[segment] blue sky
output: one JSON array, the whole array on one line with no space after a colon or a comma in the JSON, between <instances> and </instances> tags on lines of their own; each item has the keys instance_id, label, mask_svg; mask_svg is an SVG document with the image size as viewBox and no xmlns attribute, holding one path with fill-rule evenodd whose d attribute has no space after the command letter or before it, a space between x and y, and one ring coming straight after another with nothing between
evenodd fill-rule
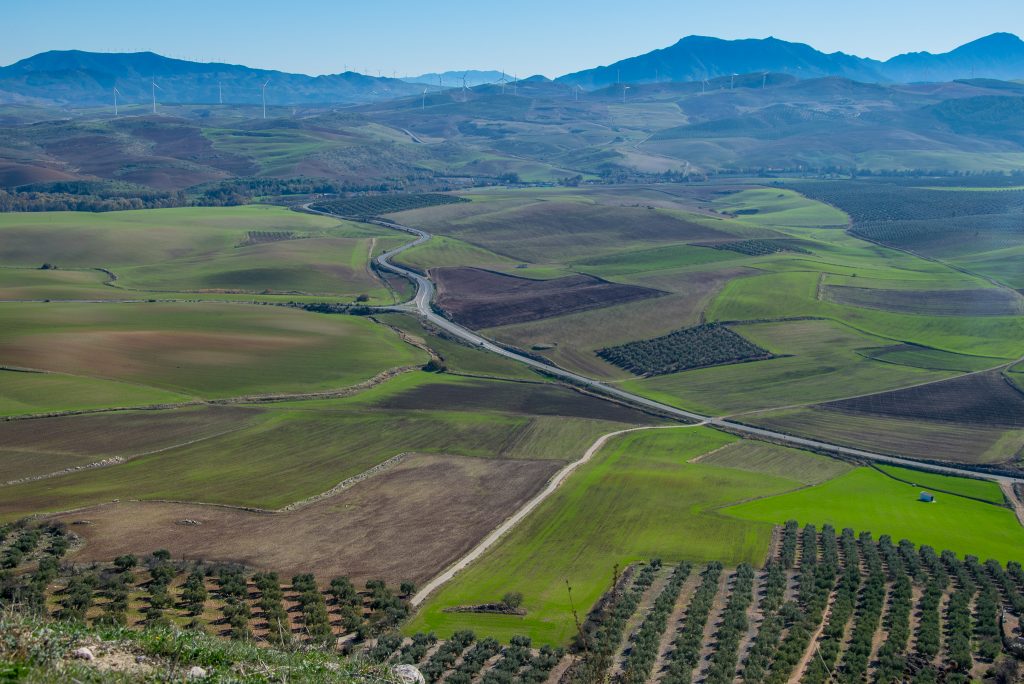
<instances>
[{"instance_id":1,"label":"blue sky","mask_svg":"<svg viewBox=\"0 0 1024 684\"><path fill-rule=\"evenodd\" d=\"M334 73L347 68L374 74L399 75L470 68L501 69L523 76L538 73L550 76L608 63L672 44L684 35L697 34L731 38L771 36L808 43L821 50L846 52L883 59L904 51L942 52L991 32L1004 31L1024 35L1022 0L801 0L654 0L563 2L556 0L520 0L502 3L483 0L388 1L308 0L304 2L213 0L176 0L158 3L147 0L5 0L0 29L0 65L49 49L116 51L148 50L180 58L230 62L311 74Z\"/></svg>"}]
</instances>

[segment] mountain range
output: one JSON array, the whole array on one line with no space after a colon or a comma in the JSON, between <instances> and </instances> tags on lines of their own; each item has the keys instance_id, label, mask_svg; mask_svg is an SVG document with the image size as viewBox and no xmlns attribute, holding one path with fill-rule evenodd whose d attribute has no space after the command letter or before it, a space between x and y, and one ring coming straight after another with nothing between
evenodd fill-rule
<instances>
[{"instance_id":1,"label":"mountain range","mask_svg":"<svg viewBox=\"0 0 1024 684\"><path fill-rule=\"evenodd\" d=\"M823 53L806 44L789 42L774 38L730 40L690 35L671 46L604 66L565 75L555 80L590 89L603 87L617 83L648 83L658 81L697 81L735 74L766 72L787 74L802 78L837 76L863 82L941 82L967 78L991 78L1009 80L1024 78L1024 41L1011 33L995 33L941 54L922 52L902 54L885 61L863 58L839 52Z\"/></svg>"},{"instance_id":2,"label":"mountain range","mask_svg":"<svg viewBox=\"0 0 1024 684\"><path fill-rule=\"evenodd\" d=\"M456 71L434 72L403 78L407 82L434 86L449 87L461 87L463 77L465 77L467 87L473 87L484 84L498 82L502 77L510 81L514 78L500 71L490 70L468 70L466 71Z\"/></svg>"},{"instance_id":3,"label":"mountain range","mask_svg":"<svg viewBox=\"0 0 1024 684\"><path fill-rule=\"evenodd\" d=\"M424 85L437 87L437 72L408 79L381 78L348 71L333 75L313 76L221 63L202 63L169 58L152 53L95 53L73 50L43 52L0 69L0 103L70 106L100 106L112 103L115 86L123 104L150 104L156 82L156 100L169 103L200 103L261 104L262 85L269 80L266 97L270 105L359 104L421 94ZM558 84L596 90L620 83L697 82L739 74L772 73L804 79L836 76L867 83L944 82L966 78L1024 79L1024 41L1012 34L998 32L941 54L922 52L902 54L883 62L842 53L823 53L808 45L771 38L731 40L689 35L669 47L554 79ZM459 87L464 74L469 87L499 80L500 71L458 71L439 74L444 87Z\"/></svg>"},{"instance_id":4,"label":"mountain range","mask_svg":"<svg viewBox=\"0 0 1024 684\"><path fill-rule=\"evenodd\" d=\"M0 69L0 102L93 106L111 103L115 86L121 95L121 103L150 103L155 81L157 100L170 103L216 103L221 101L232 104L258 104L262 102L261 86L269 80L266 96L268 104L361 103L419 93L422 87L398 79L373 77L351 71L317 77L229 64L196 62L169 58L151 52L129 53L99 53L72 50L43 52Z\"/></svg>"}]
</instances>

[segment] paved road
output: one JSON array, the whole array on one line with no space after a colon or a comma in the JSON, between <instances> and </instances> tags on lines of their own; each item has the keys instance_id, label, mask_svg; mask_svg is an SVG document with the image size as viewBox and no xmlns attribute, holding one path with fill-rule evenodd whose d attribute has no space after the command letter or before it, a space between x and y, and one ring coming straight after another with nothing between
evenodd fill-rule
<instances>
[{"instance_id":1,"label":"paved road","mask_svg":"<svg viewBox=\"0 0 1024 684\"><path fill-rule=\"evenodd\" d=\"M408 249L427 242L433 235L423 230L384 220L372 220L375 224L414 235L416 240L377 256L376 263L382 268L402 275L414 281L417 287L416 296L410 304L391 308L397 310L414 310L434 325L484 350L509 358L598 393L615 398L633 405L649 408L658 412L686 420L703 423L760 438L856 458L894 465L906 466L944 474L985 478L1002 483L1024 483L1024 476L1010 476L981 473L952 465L939 465L847 447L746 425L721 418L704 415L667 405L561 368L551 366L497 345L466 328L437 314L431 306L435 290L433 282L423 275L393 263L392 259ZM308 211L338 218L333 215L311 209L306 205Z\"/></svg>"}]
</instances>

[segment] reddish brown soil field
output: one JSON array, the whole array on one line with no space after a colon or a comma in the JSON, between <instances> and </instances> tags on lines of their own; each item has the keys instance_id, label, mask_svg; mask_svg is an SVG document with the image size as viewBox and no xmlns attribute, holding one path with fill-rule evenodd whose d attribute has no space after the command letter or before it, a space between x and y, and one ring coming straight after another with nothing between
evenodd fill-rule
<instances>
[{"instance_id":1,"label":"reddish brown soil field","mask_svg":"<svg viewBox=\"0 0 1024 684\"><path fill-rule=\"evenodd\" d=\"M1021 298L1008 291L997 289L984 289L945 291L887 290L846 286L828 285L823 288L824 298L835 303L902 313L911 313L946 316L995 316L1016 315L1021 313Z\"/></svg>"},{"instance_id":2,"label":"reddish brown soil field","mask_svg":"<svg viewBox=\"0 0 1024 684\"><path fill-rule=\"evenodd\" d=\"M335 495L290 513L256 513L232 508L186 504L127 502L111 504L60 516L66 522L88 520L92 524L72 524L70 529L87 540L85 548L71 559L77 562L104 561L125 553L146 554L158 548L167 548L177 558L240 562L257 569L274 570L286 577L302 572L312 572L321 580L347 573L358 583L373 578L385 579L389 584L408 579L422 583L449 565L539 490L563 463L559 461L526 461L416 455ZM180 523L185 520L197 521L199 525Z\"/></svg>"},{"instance_id":3,"label":"reddish brown soil field","mask_svg":"<svg viewBox=\"0 0 1024 684\"><path fill-rule=\"evenodd\" d=\"M825 408L854 413L949 422L957 422L980 426L1012 428L1024 427L1024 395L1008 383L998 371L970 375L914 388L880 393L858 398L822 404Z\"/></svg>"},{"instance_id":4,"label":"reddish brown soil field","mask_svg":"<svg viewBox=\"0 0 1024 684\"><path fill-rule=\"evenodd\" d=\"M482 381L478 383L434 384L417 387L389 397L379 405L385 408L398 409L490 410L531 415L545 415L586 418L634 424L649 424L655 421L650 415L634 409L559 386L536 383Z\"/></svg>"},{"instance_id":5,"label":"reddish brown soil field","mask_svg":"<svg viewBox=\"0 0 1024 684\"><path fill-rule=\"evenodd\" d=\"M35 183L74 179L78 176L41 164L36 165L4 160L0 162L0 186L7 187Z\"/></svg>"},{"instance_id":6,"label":"reddish brown soil field","mask_svg":"<svg viewBox=\"0 0 1024 684\"><path fill-rule=\"evenodd\" d=\"M666 293L649 288L608 282L590 275L578 275L546 280L532 280L474 268L440 268L430 271L438 286L438 304L461 323L478 329L525 322L660 296Z\"/></svg>"},{"instance_id":7,"label":"reddish brown soil field","mask_svg":"<svg viewBox=\"0 0 1024 684\"><path fill-rule=\"evenodd\" d=\"M204 136L200 127L181 123L173 120L145 118L125 118L114 125L127 133L143 140L152 145L151 152L156 156L188 161L206 165L229 172L235 175L248 175L258 173L259 167L253 161L239 156L215 150L210 140Z\"/></svg>"}]
</instances>

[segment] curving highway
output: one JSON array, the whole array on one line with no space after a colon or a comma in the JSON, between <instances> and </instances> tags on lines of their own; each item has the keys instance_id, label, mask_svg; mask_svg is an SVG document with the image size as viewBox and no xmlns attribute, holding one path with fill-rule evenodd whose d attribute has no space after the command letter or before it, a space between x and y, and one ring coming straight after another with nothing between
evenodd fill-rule
<instances>
[{"instance_id":1,"label":"curving highway","mask_svg":"<svg viewBox=\"0 0 1024 684\"><path fill-rule=\"evenodd\" d=\"M423 230L384 220L370 220L375 224L414 235L416 240L376 256L375 261L379 267L413 280L417 289L414 299L408 304L390 308L396 310L413 310L439 328L480 348L538 369L549 375L561 378L596 393L612 397L635 406L645 407L678 418L719 427L754 437L861 459L919 469L943 474L987 479L1005 484L1024 483L1024 477L983 473L951 465L940 465L847 447L742 424L717 417L707 416L661 403L558 367L545 364L519 353L501 347L460 325L437 314L431 306L435 290L433 282L427 277L392 262L394 257L411 248L431 240L432 235ZM312 209L305 204L306 211L336 218L336 215Z\"/></svg>"}]
</instances>

